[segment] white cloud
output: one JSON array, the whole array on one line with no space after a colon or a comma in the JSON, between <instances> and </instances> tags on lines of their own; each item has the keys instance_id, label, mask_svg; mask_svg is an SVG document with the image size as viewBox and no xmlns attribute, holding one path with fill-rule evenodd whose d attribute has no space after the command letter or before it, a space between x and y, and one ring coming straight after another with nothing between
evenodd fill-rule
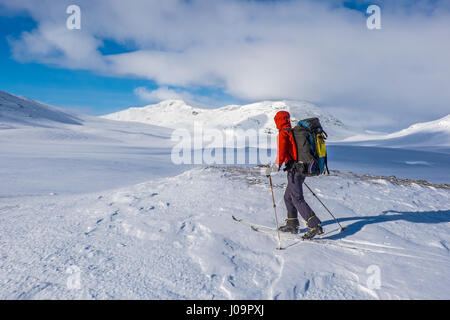
<instances>
[{"instance_id":1,"label":"white cloud","mask_svg":"<svg viewBox=\"0 0 450 320\"><path fill-rule=\"evenodd\" d=\"M154 80L162 87L152 93L144 89L137 93L147 100L175 96L190 100L201 100L206 98L189 95L188 90L169 90L168 87L186 88L204 86L217 86L236 98L246 100L283 99L306 99L328 107L342 109L341 114L360 115L361 123L375 126L397 124L404 125L417 121L430 120L448 113L450 98L450 29L450 5L445 1L397 1L387 1L382 7L382 30L371 31L366 28L366 18L363 13L340 6L341 1L272 1L158 0L109 0L107 5L97 1L79 0L83 19L81 32L65 30L65 9L72 1L43 0L39 2L23 0L10 1L0 0L0 4L10 8L28 10L39 24L38 29L12 42L13 52L18 59L59 65L69 68L83 68L122 77L131 76ZM132 52L102 56L98 50L102 39L111 39L119 43L133 43L136 50ZM380 116L373 117L374 112Z\"/></svg>"},{"instance_id":2,"label":"white cloud","mask_svg":"<svg viewBox=\"0 0 450 320\"><path fill-rule=\"evenodd\" d=\"M87 69L100 71L106 68L104 59L97 50L101 42L88 34L80 32L70 32L63 26L56 26L52 24L43 23L38 29L31 32L23 32L20 40L10 40L13 56L16 60L23 62L32 61L38 61L43 63L55 65L71 69Z\"/></svg>"},{"instance_id":3,"label":"white cloud","mask_svg":"<svg viewBox=\"0 0 450 320\"><path fill-rule=\"evenodd\" d=\"M157 89L153 90L149 90L144 87L139 87L134 90L134 93L142 100L148 102L158 102L164 100L181 100L188 101L192 100L192 95L187 92L178 92L174 90L170 89L166 87L161 87Z\"/></svg>"},{"instance_id":4,"label":"white cloud","mask_svg":"<svg viewBox=\"0 0 450 320\"><path fill-rule=\"evenodd\" d=\"M190 105L195 107L208 108L220 107L223 104L217 102L214 98L214 93L208 96L204 96L196 95L186 90L180 89L179 88L173 89L166 87L160 87L154 90L150 90L145 87L138 87L134 89L134 94L139 97L142 101L152 103L157 103L164 100L182 100Z\"/></svg>"}]
</instances>

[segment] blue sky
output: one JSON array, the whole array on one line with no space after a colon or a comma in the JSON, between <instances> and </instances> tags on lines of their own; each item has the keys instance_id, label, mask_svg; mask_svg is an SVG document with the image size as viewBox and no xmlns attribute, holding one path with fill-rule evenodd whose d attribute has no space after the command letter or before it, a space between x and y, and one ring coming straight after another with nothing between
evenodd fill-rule
<instances>
[{"instance_id":1,"label":"blue sky","mask_svg":"<svg viewBox=\"0 0 450 320\"><path fill-rule=\"evenodd\" d=\"M87 70L75 70L47 64L32 62L19 62L13 58L9 39L19 37L23 31L31 31L37 27L37 23L28 15L22 13L16 16L3 15L0 7L0 71L0 90L27 97L53 105L70 109L74 111L94 115L101 115L125 109L131 106L141 106L147 103L133 92L136 88L144 87L149 90L159 88L158 84L154 81L137 77L123 77L105 76L100 73ZM230 103L238 103L242 101L225 94L218 88L212 88L202 87L188 90L191 92L208 97L214 97L218 107ZM99 50L103 55L114 54L132 51L129 46L120 44L106 39L103 46Z\"/></svg>"},{"instance_id":2,"label":"blue sky","mask_svg":"<svg viewBox=\"0 0 450 320\"><path fill-rule=\"evenodd\" d=\"M79 0L0 0L0 89L55 105L95 115L105 114L133 106L140 106L170 98L179 98L198 106L218 107L227 104L286 99L311 101L328 110L349 124L356 124L372 129L398 128L420 121L434 120L447 114L450 95L444 88L450 86L449 37L450 5L445 1L433 0L363 1L359 0L281 1L149 0L109 1L107 7L99 1ZM65 29L66 7L70 4L79 4L82 10L82 29L78 31ZM367 30L365 10L371 3L382 7L382 30L374 31Z\"/></svg>"},{"instance_id":3,"label":"blue sky","mask_svg":"<svg viewBox=\"0 0 450 320\"><path fill-rule=\"evenodd\" d=\"M92 114L102 114L119 110L131 105L141 105L142 101L133 93L134 88L140 86L154 87L156 83L143 79L132 79L101 76L89 71L64 69L31 62L27 63L17 62L12 56L8 38L20 36L21 32L33 30L37 26L31 17L24 16L8 17L0 15L0 67L2 71L0 75L0 89L12 93L32 98L53 105L71 108L80 112Z\"/></svg>"}]
</instances>

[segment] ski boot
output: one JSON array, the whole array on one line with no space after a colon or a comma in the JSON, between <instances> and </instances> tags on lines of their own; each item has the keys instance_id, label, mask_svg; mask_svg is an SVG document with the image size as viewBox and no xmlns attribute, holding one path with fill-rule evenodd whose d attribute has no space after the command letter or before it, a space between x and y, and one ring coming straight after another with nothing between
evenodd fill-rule
<instances>
[{"instance_id":1,"label":"ski boot","mask_svg":"<svg viewBox=\"0 0 450 320\"><path fill-rule=\"evenodd\" d=\"M320 235L324 233L322 226L320 224L316 226L318 227L312 228L310 228L308 232L303 235L302 234L302 239L305 240L309 240L313 238L317 235Z\"/></svg>"},{"instance_id":2,"label":"ski boot","mask_svg":"<svg viewBox=\"0 0 450 320\"><path fill-rule=\"evenodd\" d=\"M290 218L286 219L286 225L282 226L278 228L279 231L284 232L295 234L298 234L299 227L299 223L297 218Z\"/></svg>"}]
</instances>

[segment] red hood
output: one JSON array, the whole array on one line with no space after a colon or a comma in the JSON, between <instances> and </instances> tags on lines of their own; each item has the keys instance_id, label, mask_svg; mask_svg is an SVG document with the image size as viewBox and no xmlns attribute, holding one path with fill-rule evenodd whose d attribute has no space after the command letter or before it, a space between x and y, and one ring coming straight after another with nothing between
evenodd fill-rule
<instances>
[{"instance_id":1,"label":"red hood","mask_svg":"<svg viewBox=\"0 0 450 320\"><path fill-rule=\"evenodd\" d=\"M285 111L280 111L275 115L274 120L275 122L278 130L289 128L291 128L290 116L289 112Z\"/></svg>"}]
</instances>

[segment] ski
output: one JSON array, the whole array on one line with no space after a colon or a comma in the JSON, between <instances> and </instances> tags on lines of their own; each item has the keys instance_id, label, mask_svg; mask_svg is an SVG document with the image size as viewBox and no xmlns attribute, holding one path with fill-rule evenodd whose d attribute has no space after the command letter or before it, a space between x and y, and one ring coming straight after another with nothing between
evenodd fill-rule
<instances>
[{"instance_id":1,"label":"ski","mask_svg":"<svg viewBox=\"0 0 450 320\"><path fill-rule=\"evenodd\" d=\"M259 228L261 228L276 231L276 228L263 225L261 225L245 221L236 217L233 215L232 214L232 218L235 222L252 227Z\"/></svg>"},{"instance_id":2,"label":"ski","mask_svg":"<svg viewBox=\"0 0 450 320\"><path fill-rule=\"evenodd\" d=\"M338 242L335 240L324 239L320 238L306 239L301 238L300 234L297 235L284 233L280 233L281 238L282 238L299 242L333 246L342 247L354 250L359 250L374 251L372 250L355 246L344 243ZM258 229L259 228L251 226L251 230L268 236L274 237L278 236L274 233L270 232Z\"/></svg>"},{"instance_id":3,"label":"ski","mask_svg":"<svg viewBox=\"0 0 450 320\"><path fill-rule=\"evenodd\" d=\"M365 249L356 246L331 240L320 238L320 237L307 240L306 239L302 239L300 234L294 235L296 234L291 234L280 232L280 236L285 239L304 242L307 243L311 243L343 247L355 250L363 250ZM250 227L252 231L254 231L268 236L277 237L276 228L267 226L245 221L236 217L232 214L232 219L236 222Z\"/></svg>"},{"instance_id":4,"label":"ski","mask_svg":"<svg viewBox=\"0 0 450 320\"><path fill-rule=\"evenodd\" d=\"M246 221L238 218L233 215L232 218L234 221L244 225L250 226L252 228L257 229L254 231L257 231L262 228L263 229L265 229L273 231L277 231L277 229L276 228L258 224ZM285 237L291 235L297 239L299 238L293 234L289 234L282 232L279 234L282 235ZM327 233L325 233L321 236L328 234L328 231ZM321 239L319 238L313 238L316 239ZM300 238L302 241L303 239ZM300 234L301 233L297 234L300 235Z\"/></svg>"}]
</instances>

